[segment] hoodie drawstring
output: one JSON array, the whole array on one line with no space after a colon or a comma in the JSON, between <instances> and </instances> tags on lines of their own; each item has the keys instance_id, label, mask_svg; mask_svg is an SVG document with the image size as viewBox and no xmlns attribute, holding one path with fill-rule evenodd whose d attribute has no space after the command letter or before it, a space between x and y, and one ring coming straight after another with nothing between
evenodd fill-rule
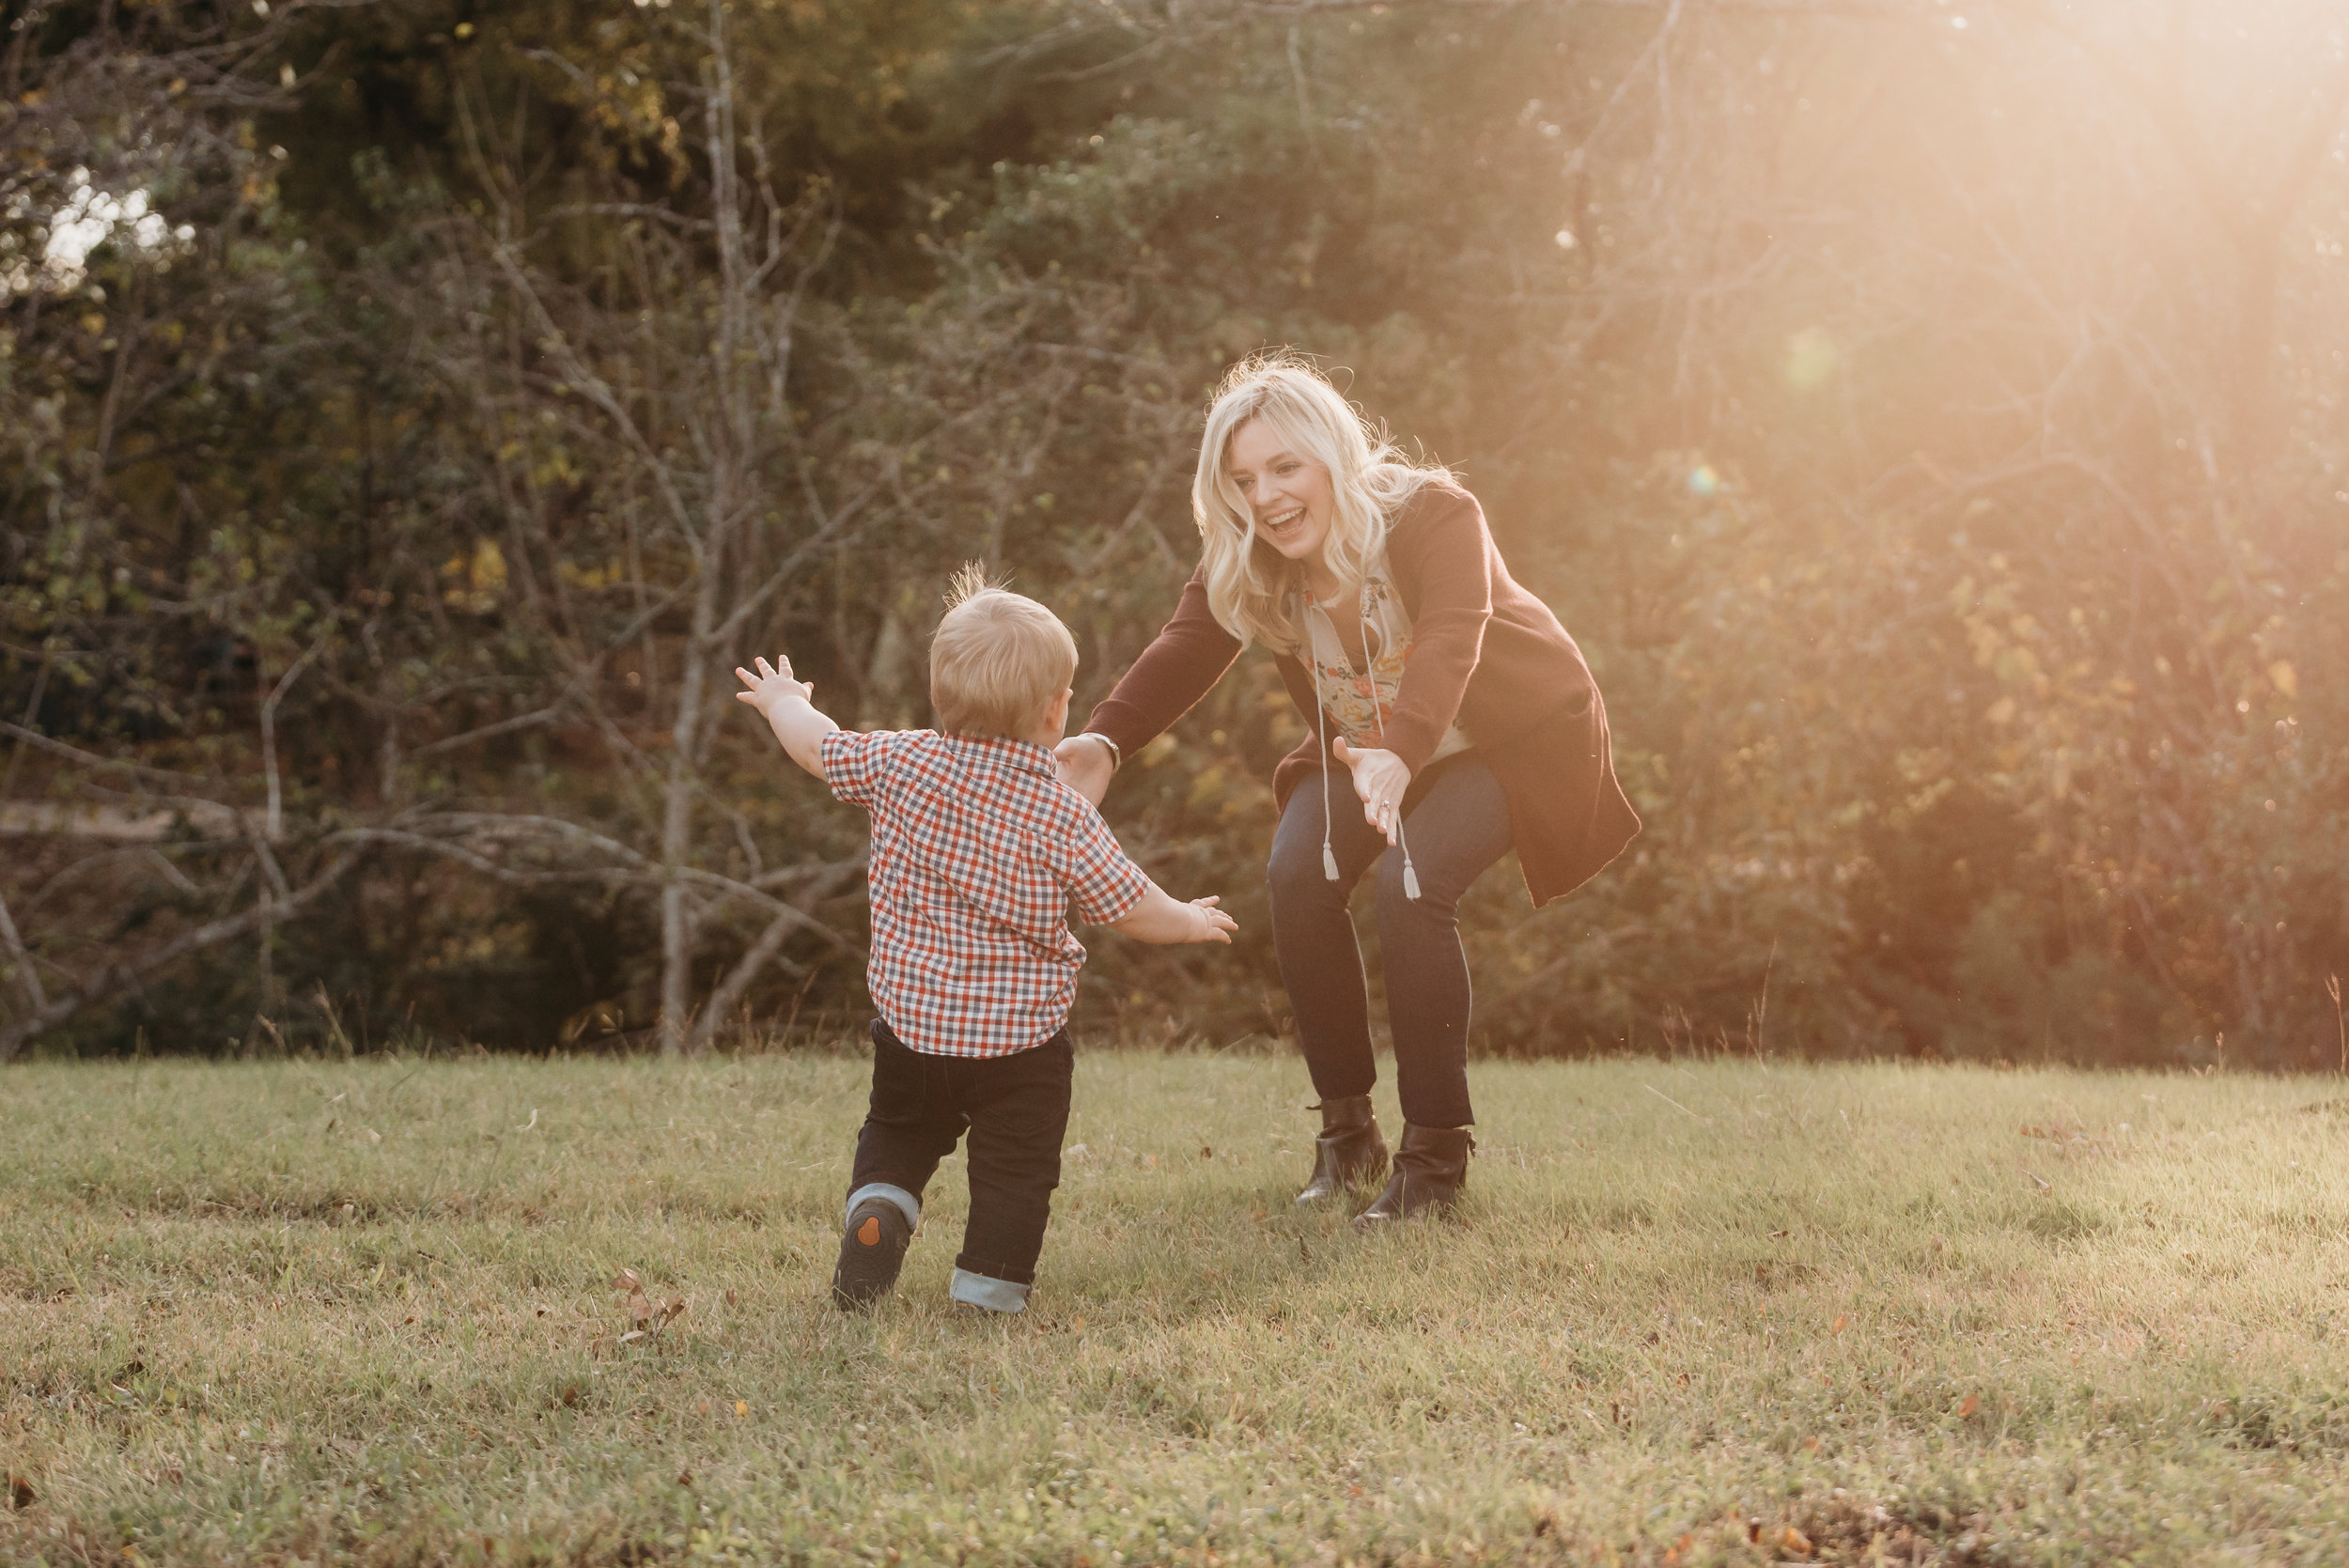
<instances>
[{"instance_id":1,"label":"hoodie drawstring","mask_svg":"<svg viewBox=\"0 0 2349 1568\"><path fill-rule=\"evenodd\" d=\"M1323 772L1324 819L1323 866L1326 879L1335 881L1342 879L1331 841L1330 764L1333 760L1327 733L1327 704L1322 691L1320 664L1314 653L1308 627L1304 652L1314 678L1318 733L1325 762ZM1378 630L1380 654L1388 649L1383 629L1375 629L1358 592L1358 614L1363 634L1364 660L1381 747L1385 744L1383 711L1376 677L1376 657L1371 653L1370 639L1374 629ZM1408 843L1398 800L1394 825L1404 867L1404 890L1408 899L1418 902L1423 895ZM1329 612L1308 595L1303 596L1309 610L1320 612L1333 637L1343 647Z\"/></svg>"}]
</instances>

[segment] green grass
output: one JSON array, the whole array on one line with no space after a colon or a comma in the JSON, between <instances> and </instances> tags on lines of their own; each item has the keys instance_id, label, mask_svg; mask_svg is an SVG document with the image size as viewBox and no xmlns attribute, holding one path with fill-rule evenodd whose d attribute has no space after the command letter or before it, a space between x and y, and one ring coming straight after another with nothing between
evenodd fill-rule
<instances>
[{"instance_id":1,"label":"green grass","mask_svg":"<svg viewBox=\"0 0 2349 1568\"><path fill-rule=\"evenodd\" d=\"M1308 1163L1305 1077L1290 1059L1098 1054L1081 1058L1070 1161L1030 1314L973 1323L943 1310L964 1206L958 1161L943 1170L896 1297L873 1318L839 1315L824 1297L865 1068L848 1055L708 1060L20 1066L0 1074L0 1452L22 1507L0 1502L0 1558L19 1561L952 1561L990 1562L2333 1562L2349 1541L2349 1171L2339 1087L2319 1080L1637 1062L1477 1066L1482 1143L1466 1222L1367 1238L1287 1202ZM659 1335L634 1342L610 1280L624 1265L689 1307Z\"/></svg>"}]
</instances>

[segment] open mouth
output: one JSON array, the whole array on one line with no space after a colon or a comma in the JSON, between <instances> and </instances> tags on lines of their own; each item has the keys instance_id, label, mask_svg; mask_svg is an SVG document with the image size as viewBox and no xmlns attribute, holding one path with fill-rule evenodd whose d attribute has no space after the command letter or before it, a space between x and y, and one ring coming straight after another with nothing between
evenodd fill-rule
<instances>
[{"instance_id":1,"label":"open mouth","mask_svg":"<svg viewBox=\"0 0 2349 1568\"><path fill-rule=\"evenodd\" d=\"M1260 525L1262 531L1268 536L1278 536L1292 532L1304 521L1307 508L1299 506L1266 519Z\"/></svg>"}]
</instances>

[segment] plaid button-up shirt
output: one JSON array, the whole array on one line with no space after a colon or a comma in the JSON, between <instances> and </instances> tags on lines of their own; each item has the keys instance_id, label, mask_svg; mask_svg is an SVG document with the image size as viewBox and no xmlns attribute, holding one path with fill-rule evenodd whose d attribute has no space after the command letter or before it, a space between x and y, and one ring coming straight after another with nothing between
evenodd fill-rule
<instances>
[{"instance_id":1,"label":"plaid button-up shirt","mask_svg":"<svg viewBox=\"0 0 2349 1568\"><path fill-rule=\"evenodd\" d=\"M843 730L825 735L820 750L826 781L837 800L867 809L872 818L870 992L892 1031L916 1052L960 1057L1001 1057L1042 1044L1066 1025L1085 952L1067 928L1069 904L1089 923L1110 924L1140 905L1151 881L1123 852L1092 804L1059 780L1050 750L1030 742L920 731L857 733Z\"/></svg>"}]
</instances>

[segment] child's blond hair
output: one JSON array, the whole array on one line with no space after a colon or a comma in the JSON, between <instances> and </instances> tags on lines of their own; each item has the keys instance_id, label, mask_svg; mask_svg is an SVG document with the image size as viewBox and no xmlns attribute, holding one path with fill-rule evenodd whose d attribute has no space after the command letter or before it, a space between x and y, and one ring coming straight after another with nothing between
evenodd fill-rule
<instances>
[{"instance_id":1,"label":"child's blond hair","mask_svg":"<svg viewBox=\"0 0 2349 1568\"><path fill-rule=\"evenodd\" d=\"M1034 600L988 582L980 563L969 563L954 577L946 597L947 609L933 637L930 659L930 695L942 730L967 735L1020 737L1072 682L1080 657L1072 634L1051 612Z\"/></svg>"}]
</instances>

